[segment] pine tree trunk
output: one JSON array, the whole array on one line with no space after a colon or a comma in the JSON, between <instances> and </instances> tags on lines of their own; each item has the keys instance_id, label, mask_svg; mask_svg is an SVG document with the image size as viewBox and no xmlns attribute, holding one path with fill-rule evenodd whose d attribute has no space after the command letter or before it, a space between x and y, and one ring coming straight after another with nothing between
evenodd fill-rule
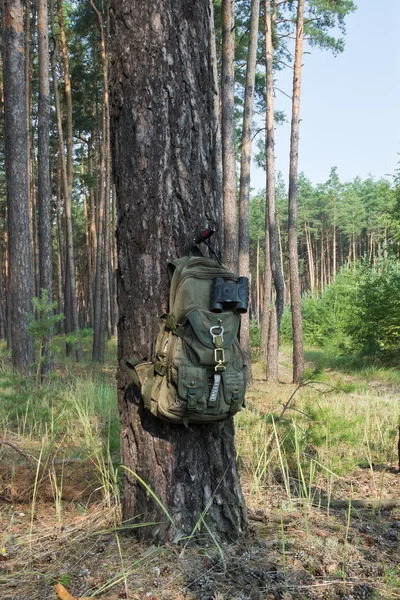
<instances>
[{"instance_id":1,"label":"pine tree trunk","mask_svg":"<svg viewBox=\"0 0 400 600\"><path fill-rule=\"evenodd\" d=\"M0 245L0 339L6 339L6 316L5 289L3 275L3 265L2 246L2 242Z\"/></svg>"},{"instance_id":2,"label":"pine tree trunk","mask_svg":"<svg viewBox=\"0 0 400 600\"><path fill-rule=\"evenodd\" d=\"M34 361L33 342L27 330L27 315L32 313L32 287L31 283L32 269L31 241L29 219L28 178L28 159L25 94L23 8L20 0L4 0L4 21L3 56L4 61L5 139L5 158L7 193L9 266L9 285L11 313L12 362L15 370L27 374Z\"/></svg>"},{"instance_id":3,"label":"pine tree trunk","mask_svg":"<svg viewBox=\"0 0 400 600\"><path fill-rule=\"evenodd\" d=\"M30 204L31 208L30 213L32 217L31 231L32 235L32 278L31 276L32 284L32 292L33 296L39 297L40 293L39 256L39 243L38 210L36 194L35 183L33 175L35 170L34 163L35 161L33 147L33 140L31 136L30 146L28 148L28 152L30 156L28 165L28 169L30 184L29 188L30 200Z\"/></svg>"},{"instance_id":4,"label":"pine tree trunk","mask_svg":"<svg viewBox=\"0 0 400 600\"><path fill-rule=\"evenodd\" d=\"M260 299L261 301L260 294L260 242L261 241L257 240L257 244L256 265L256 318L257 326L260 327L260 320L261 306Z\"/></svg>"},{"instance_id":5,"label":"pine tree trunk","mask_svg":"<svg viewBox=\"0 0 400 600\"><path fill-rule=\"evenodd\" d=\"M252 0L246 75L245 97L243 115L242 140L240 170L239 217L239 275L249 277L250 266L249 253L249 210L250 188L251 154L251 145L255 82L259 18L260 0ZM248 312L242 316L241 325L240 340L244 355L245 362L248 368L248 383L252 384L251 366L250 329L249 314Z\"/></svg>"},{"instance_id":6,"label":"pine tree trunk","mask_svg":"<svg viewBox=\"0 0 400 600\"><path fill-rule=\"evenodd\" d=\"M100 35L100 43L102 63L103 88L102 95L102 130L100 148L100 190L98 216L97 247L94 305L94 327L92 359L100 362L104 361L105 339L106 309L108 297L108 269L109 247L108 243L109 231L109 213L110 177L108 139L109 122L108 77L108 61L102 15L95 6L92 0L90 0L90 5L97 18Z\"/></svg>"},{"instance_id":7,"label":"pine tree trunk","mask_svg":"<svg viewBox=\"0 0 400 600\"><path fill-rule=\"evenodd\" d=\"M210 4L210 40L211 62L211 66L213 74L213 105L215 128L215 161L216 167L215 182L215 191L217 202L222 205L223 191L223 169L222 146L221 117L221 108L220 104L221 98L219 83L217 50L216 47L216 37L214 15L214 0L209 0ZM219 231L221 236L223 236L223 228L221 222Z\"/></svg>"},{"instance_id":8,"label":"pine tree trunk","mask_svg":"<svg viewBox=\"0 0 400 600\"><path fill-rule=\"evenodd\" d=\"M47 0L38 0L38 38L39 60L39 96L38 119L38 193L39 215L39 281L40 291L45 290L48 302L52 302L53 298L52 263L52 238L51 205L50 162L49 134L50 122L50 96L49 73L48 28L48 15ZM42 375L52 369L52 359L49 347L51 335L43 340L42 351Z\"/></svg>"},{"instance_id":9,"label":"pine tree trunk","mask_svg":"<svg viewBox=\"0 0 400 600\"><path fill-rule=\"evenodd\" d=\"M82 182L83 208L84 213L85 235L86 250L87 272L87 281L86 298L88 317L88 321L89 327L93 327L94 318L93 307L93 292L92 269L92 261L90 241L90 227L88 214L87 197L87 190L84 184L84 165L83 161L84 157L83 148L82 149L81 178Z\"/></svg>"},{"instance_id":10,"label":"pine tree trunk","mask_svg":"<svg viewBox=\"0 0 400 600\"><path fill-rule=\"evenodd\" d=\"M266 69L266 166L267 180L266 184L267 224L269 232L270 260L271 270L276 296L275 307L271 310L276 310L276 317L270 319L269 334L271 341L268 345L268 356L267 377L270 382L274 378L278 368L279 327L284 307L284 282L280 266L276 217L275 178L274 135L274 104L273 81L273 52L271 6L270 0L265 0L265 47Z\"/></svg>"},{"instance_id":11,"label":"pine tree trunk","mask_svg":"<svg viewBox=\"0 0 400 600\"><path fill-rule=\"evenodd\" d=\"M262 304L261 329L260 356L263 360L268 361L268 341L270 333L271 311L274 310L272 303L272 277L270 253L270 245L268 221L268 208L266 205L265 224L265 263L264 286L263 300Z\"/></svg>"},{"instance_id":12,"label":"pine tree trunk","mask_svg":"<svg viewBox=\"0 0 400 600\"><path fill-rule=\"evenodd\" d=\"M8 213L7 206L6 204L5 233L5 249L6 253L5 260L5 270L6 292L6 333L7 347L10 351L12 349L11 316L11 297L10 282L9 259L9 254L8 231Z\"/></svg>"},{"instance_id":13,"label":"pine tree trunk","mask_svg":"<svg viewBox=\"0 0 400 600\"><path fill-rule=\"evenodd\" d=\"M238 216L236 192L236 162L235 139L234 96L234 87L235 83L234 70L235 48L235 37L234 0L222 0L222 88L221 92L222 102L222 141L223 175L224 245L224 262L232 271L236 272L238 267Z\"/></svg>"},{"instance_id":14,"label":"pine tree trunk","mask_svg":"<svg viewBox=\"0 0 400 600\"><path fill-rule=\"evenodd\" d=\"M323 294L325 286L325 282L324 261L324 230L323 225L321 225L320 242L320 271L321 295Z\"/></svg>"},{"instance_id":15,"label":"pine tree trunk","mask_svg":"<svg viewBox=\"0 0 400 600\"><path fill-rule=\"evenodd\" d=\"M57 272L58 292L57 290L58 298L58 311L60 315L63 311L63 290L65 290L65 258L62 225L63 220L62 217L61 199L62 177L62 167L61 162L62 158L59 151L57 157L57 178L56 209L56 219L57 241ZM60 321L58 328L59 334L64 329Z\"/></svg>"},{"instance_id":16,"label":"pine tree trunk","mask_svg":"<svg viewBox=\"0 0 400 600\"><path fill-rule=\"evenodd\" d=\"M37 297L39 291L38 268L37 226L36 201L34 186L34 169L33 164L34 160L32 126L32 88L31 84L32 78L32 60L31 45L32 41L31 30L31 7L30 0L25 0L24 22L25 28L24 46L25 54L24 68L25 70L25 113L26 125L27 147L27 160L29 212L30 234L32 246L32 270L31 275L32 295Z\"/></svg>"},{"instance_id":17,"label":"pine tree trunk","mask_svg":"<svg viewBox=\"0 0 400 600\"><path fill-rule=\"evenodd\" d=\"M92 259L92 272L95 273L96 271L97 242L96 217L96 212L95 208L96 204L95 199L95 193L94 184L92 183L89 187L90 230L90 235ZM94 133L92 130L88 143L88 173L90 181L93 182L94 178L93 163L93 147ZM94 322L94 316L93 318L93 324Z\"/></svg>"},{"instance_id":18,"label":"pine tree trunk","mask_svg":"<svg viewBox=\"0 0 400 600\"><path fill-rule=\"evenodd\" d=\"M66 230L66 283L69 287L65 294L65 298L69 300L68 306L70 323L70 330L77 333L79 329L76 283L72 219L72 195L73 173L73 141L72 118L72 104L71 87L67 46L62 7L62 0L57 0L57 12L60 31L60 48L63 61L65 92L66 112L66 134L67 162L63 169L64 189L64 199ZM60 108L58 101L58 118L60 122L58 126L59 141L60 147L64 152L64 138L62 131ZM75 345L75 353L76 361L79 362L81 358L81 345L77 342ZM55 68L53 72L54 89L56 90L57 86L55 75Z\"/></svg>"},{"instance_id":19,"label":"pine tree trunk","mask_svg":"<svg viewBox=\"0 0 400 600\"><path fill-rule=\"evenodd\" d=\"M106 35L106 39L103 66L103 74L104 82L107 91L106 104L103 108L106 115L106 139L105 150L106 154L105 158L106 166L106 187L105 192L106 196L105 211L105 257L104 274L105 282L104 287L105 311L107 323L107 336L110 340L112 335L111 312L111 300L110 296L111 282L110 274L111 256L111 250L110 231L111 227L110 220L110 203L112 191L111 178L111 159L110 136L110 124L109 103L108 88L109 90L108 55L109 53L108 46L110 35L110 21L108 8L107 4Z\"/></svg>"},{"instance_id":20,"label":"pine tree trunk","mask_svg":"<svg viewBox=\"0 0 400 600\"><path fill-rule=\"evenodd\" d=\"M291 135L290 148L289 187L288 227L289 264L293 343L293 382L297 383L301 380L304 370L304 359L301 306L301 291L298 264L297 210L297 187L300 109L301 75L303 48L304 24L304 0L298 0L296 30L296 39L293 78Z\"/></svg>"},{"instance_id":21,"label":"pine tree trunk","mask_svg":"<svg viewBox=\"0 0 400 600\"><path fill-rule=\"evenodd\" d=\"M116 330L116 326L118 319L117 292L116 276L117 266L117 253L115 237L116 219L116 194L115 187L116 186L112 185L112 208L111 231L110 241L111 243L111 276L112 298L111 298L113 309L113 314L114 316L112 326L112 335L115 336L117 332ZM111 153L110 156L111 159Z\"/></svg>"},{"instance_id":22,"label":"pine tree trunk","mask_svg":"<svg viewBox=\"0 0 400 600\"><path fill-rule=\"evenodd\" d=\"M337 272L337 227L336 220L337 222L336 209L336 198L334 198L334 213L333 234L333 247L332 251L333 255L333 262L332 277L333 281L335 280Z\"/></svg>"},{"instance_id":23,"label":"pine tree trunk","mask_svg":"<svg viewBox=\"0 0 400 600\"><path fill-rule=\"evenodd\" d=\"M331 266L330 245L330 237L331 236L327 235L326 240L326 269L327 285L330 285L331 281Z\"/></svg>"},{"instance_id":24,"label":"pine tree trunk","mask_svg":"<svg viewBox=\"0 0 400 600\"><path fill-rule=\"evenodd\" d=\"M315 271L313 251L312 244L311 234L309 226L306 221L305 226L306 241L307 247L308 263L309 267L310 289L313 294L314 293L315 285Z\"/></svg>"},{"instance_id":25,"label":"pine tree trunk","mask_svg":"<svg viewBox=\"0 0 400 600\"><path fill-rule=\"evenodd\" d=\"M279 349L278 330L277 319L277 312L275 307L271 309L270 316L269 330L268 345L268 357L266 373L266 381L277 381L279 372L279 363L278 359ZM274 357L272 361L270 357Z\"/></svg>"},{"instance_id":26,"label":"pine tree trunk","mask_svg":"<svg viewBox=\"0 0 400 600\"><path fill-rule=\"evenodd\" d=\"M233 423L185 427L161 422L145 411L126 374L125 360L135 353L143 357L149 356L151 341L160 313L166 310L168 294L167 262L188 252L194 236L206 226L215 228L221 218L221 207L216 201L215 127L213 105L213 75L211 66L209 1L139 0L137 10L133 11L130 0L113 0L111 4L111 110L113 162L117 195L118 297L120 316L118 325L119 405L122 422L122 462L143 479L161 501L174 522L174 526L131 473L125 471L123 503L124 520L139 516L143 522L163 522L157 525L136 529L137 535L165 540L191 534L202 515L211 531L220 539L235 539L246 527L246 517L236 464Z\"/></svg>"}]
</instances>

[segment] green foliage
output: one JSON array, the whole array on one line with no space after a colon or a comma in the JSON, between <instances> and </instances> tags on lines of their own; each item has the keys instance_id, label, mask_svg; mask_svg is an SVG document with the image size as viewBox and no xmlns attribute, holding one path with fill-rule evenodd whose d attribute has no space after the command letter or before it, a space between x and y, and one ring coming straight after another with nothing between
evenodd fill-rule
<instances>
[{"instance_id":1,"label":"green foliage","mask_svg":"<svg viewBox=\"0 0 400 600\"><path fill-rule=\"evenodd\" d=\"M345 330L351 335L355 348L367 354L374 355L380 351L396 350L400 348L400 264L394 260L381 260L373 269L366 266L359 268L356 273L357 281L357 292L354 296L354 317L345 321Z\"/></svg>"},{"instance_id":2,"label":"green foliage","mask_svg":"<svg viewBox=\"0 0 400 600\"><path fill-rule=\"evenodd\" d=\"M318 460L319 453L324 451L326 447L338 449L332 456L331 466L336 474L345 473L346 469L354 467L354 458L350 457L347 461L348 450L358 447L360 438L360 430L363 419L360 414L343 418L343 414L333 407L326 405L322 406L313 398L302 404L302 414L298 414L290 420L278 422L281 434L282 443L291 472L296 471L300 460L302 466L309 468L312 461Z\"/></svg>"},{"instance_id":3,"label":"green foliage","mask_svg":"<svg viewBox=\"0 0 400 600\"><path fill-rule=\"evenodd\" d=\"M99 448L103 450L104 456L119 457L120 426L115 384L113 379L108 380L103 373L92 372L87 364L81 374L76 367L72 370L64 365L62 369L58 369L38 389L31 378L21 377L12 372L11 368L4 365L0 372L0 391L1 395L0 412L0 427L4 430L11 430L21 434L28 434L39 437L46 435L53 439L63 436L71 437L74 441L74 456L86 456L87 440L76 426L77 414L84 415Z\"/></svg>"},{"instance_id":4,"label":"green foliage","mask_svg":"<svg viewBox=\"0 0 400 600\"><path fill-rule=\"evenodd\" d=\"M394 259L382 259L374 267L366 263L358 265L356 269L343 268L332 285L327 287L323 295L319 298L308 295L303 298L302 306L304 339L306 344L324 348L327 353L332 355L353 352L359 352L364 355L374 356L379 353L400 350L400 264ZM285 339L291 340L291 325L290 310L286 309L282 321L282 334Z\"/></svg>"},{"instance_id":5,"label":"green foliage","mask_svg":"<svg viewBox=\"0 0 400 600\"><path fill-rule=\"evenodd\" d=\"M48 298L48 292L42 288L40 297L33 297L32 302L36 313L28 316L28 330L34 340L44 345L47 339L51 338L54 327L57 323L64 319L63 314L54 314L54 311L57 307L57 302L50 302Z\"/></svg>"}]
</instances>

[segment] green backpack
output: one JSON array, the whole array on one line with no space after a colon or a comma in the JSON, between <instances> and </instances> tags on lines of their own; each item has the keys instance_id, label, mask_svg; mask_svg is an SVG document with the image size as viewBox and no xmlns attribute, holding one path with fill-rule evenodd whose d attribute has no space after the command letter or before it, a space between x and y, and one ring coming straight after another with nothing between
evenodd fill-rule
<instances>
[{"instance_id":1,"label":"green backpack","mask_svg":"<svg viewBox=\"0 0 400 600\"><path fill-rule=\"evenodd\" d=\"M222 420L240 411L244 405L246 385L246 368L239 342L240 312L246 312L248 296L247 278L239 278L217 260L202 256L189 255L178 259L168 265L170 284L169 313L161 316L155 341L153 345L151 360L144 363L134 357L126 362L128 372L135 384L139 387L146 407L154 415L166 421L183 424L195 423L200 424Z\"/></svg>"}]
</instances>

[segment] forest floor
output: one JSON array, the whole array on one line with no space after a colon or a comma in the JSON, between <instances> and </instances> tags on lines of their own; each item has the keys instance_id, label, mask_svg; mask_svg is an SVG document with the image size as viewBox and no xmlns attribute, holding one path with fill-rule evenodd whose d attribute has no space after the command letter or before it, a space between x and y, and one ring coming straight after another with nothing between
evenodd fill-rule
<instances>
[{"instance_id":1,"label":"forest floor","mask_svg":"<svg viewBox=\"0 0 400 600\"><path fill-rule=\"evenodd\" d=\"M121 533L119 508L112 485L105 494L104 472L93 458L82 462L70 440L81 440L76 430L73 436L64 435L51 452L44 451L43 436L2 427L0 454L0 600L38 600L86 598L152 600L371 600L400 598L400 476L398 468L397 431L399 416L399 372L363 372L340 370L327 364L315 371L317 354L309 353L310 377L298 391L290 382L291 370L289 355L281 354L279 383L272 385L265 381L261 363L254 366L254 383L248 394L248 408L237 417L237 444L242 486L248 511L249 531L235 544L220 546L209 537L202 545L149 546ZM58 588L60 596L55 595L55 584L62 584L71 595ZM283 407L295 391L283 414Z\"/></svg>"}]
</instances>

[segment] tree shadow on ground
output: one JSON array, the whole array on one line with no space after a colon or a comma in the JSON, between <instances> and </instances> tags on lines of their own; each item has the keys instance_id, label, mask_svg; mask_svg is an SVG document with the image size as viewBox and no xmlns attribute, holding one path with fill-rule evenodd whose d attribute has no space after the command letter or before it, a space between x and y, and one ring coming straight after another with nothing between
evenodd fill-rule
<instances>
[{"instance_id":1,"label":"tree shadow on ground","mask_svg":"<svg viewBox=\"0 0 400 600\"><path fill-rule=\"evenodd\" d=\"M372 370L379 369L386 369L390 372L391 378L395 383L400 383L400 370L398 366L400 363L400 356L396 356L392 353L388 354L383 353L378 356L344 355L333 355L326 352L322 349L309 349L304 352L306 362L311 364L316 369L326 369L333 370L348 374L361 374L370 375Z\"/></svg>"}]
</instances>

